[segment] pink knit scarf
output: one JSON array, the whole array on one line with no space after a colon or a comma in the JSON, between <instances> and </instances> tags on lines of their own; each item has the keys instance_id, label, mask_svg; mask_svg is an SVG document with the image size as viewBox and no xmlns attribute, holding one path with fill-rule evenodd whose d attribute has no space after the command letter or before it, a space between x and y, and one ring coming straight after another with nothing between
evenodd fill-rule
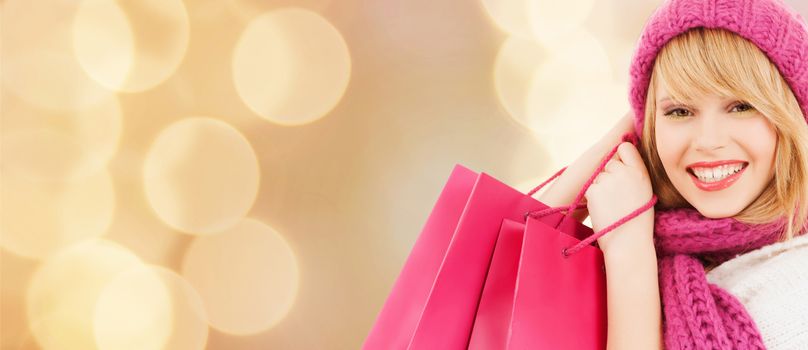
<instances>
[{"instance_id":1,"label":"pink knit scarf","mask_svg":"<svg viewBox=\"0 0 808 350\"><path fill-rule=\"evenodd\" d=\"M655 243L658 255L659 277L664 317L664 340L666 349L765 349L760 333L744 307L736 298L721 288L707 281L705 270L699 259L703 258L718 262L723 262L735 256L775 242L783 232L785 222L781 221L760 225L748 225L731 218L713 219L704 217L696 209L680 208L669 210L660 210L655 213Z\"/></svg>"}]
</instances>

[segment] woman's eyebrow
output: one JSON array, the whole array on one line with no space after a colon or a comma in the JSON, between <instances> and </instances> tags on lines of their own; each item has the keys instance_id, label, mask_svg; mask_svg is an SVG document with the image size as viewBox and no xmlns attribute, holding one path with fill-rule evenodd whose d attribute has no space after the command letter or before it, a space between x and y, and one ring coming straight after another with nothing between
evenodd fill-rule
<instances>
[{"instance_id":1,"label":"woman's eyebrow","mask_svg":"<svg viewBox=\"0 0 808 350\"><path fill-rule=\"evenodd\" d=\"M663 102L671 99L669 98L671 97L666 96L658 100L656 101L658 102Z\"/></svg>"},{"instance_id":2,"label":"woman's eyebrow","mask_svg":"<svg viewBox=\"0 0 808 350\"><path fill-rule=\"evenodd\" d=\"M672 102L677 103L681 104L682 103L678 101L673 99L673 98L666 96L657 101L657 103L658 105L664 102L669 101L674 101Z\"/></svg>"},{"instance_id":3,"label":"woman's eyebrow","mask_svg":"<svg viewBox=\"0 0 808 350\"><path fill-rule=\"evenodd\" d=\"M699 108L695 106L690 103L686 103L680 102L668 96L666 96L657 101L657 109L660 110L667 108L666 106L663 106L663 102L669 101L673 101L672 102L673 105L682 106L689 108L697 112L699 111Z\"/></svg>"},{"instance_id":4,"label":"woman's eyebrow","mask_svg":"<svg viewBox=\"0 0 808 350\"><path fill-rule=\"evenodd\" d=\"M664 96L656 101L659 103L671 100L678 103L691 104L691 102L679 102L674 100L669 96ZM723 96L719 98L723 101L733 101L738 100L738 98L731 96Z\"/></svg>"}]
</instances>

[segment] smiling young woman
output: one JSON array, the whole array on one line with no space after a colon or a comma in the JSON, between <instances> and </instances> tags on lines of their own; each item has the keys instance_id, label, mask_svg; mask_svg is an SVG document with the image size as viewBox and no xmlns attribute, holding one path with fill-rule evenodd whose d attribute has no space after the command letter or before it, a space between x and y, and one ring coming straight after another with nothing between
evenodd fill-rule
<instances>
[{"instance_id":1,"label":"smiling young woman","mask_svg":"<svg viewBox=\"0 0 808 350\"><path fill-rule=\"evenodd\" d=\"M796 97L774 63L753 43L730 31L700 27L691 29L673 39L662 48L656 58L646 99L641 154L649 168L654 191L658 196L658 208L692 207L711 218L732 217L746 223L765 223L786 214L790 221L782 239L787 240L800 232L808 215L805 194L808 189L808 128ZM692 163L726 161L743 164L741 171L726 181L713 185L708 177L700 181Z\"/></svg>"},{"instance_id":2,"label":"smiling young woman","mask_svg":"<svg viewBox=\"0 0 808 350\"><path fill-rule=\"evenodd\" d=\"M587 194L587 212L576 213L578 218L590 213L594 230L611 223L655 194L658 200L656 206L597 240L606 261L608 312L608 349L657 349L690 349L808 349L808 323L803 315L808 314L808 237L805 233L808 202L808 24L779 0L666 0L647 22L632 59L629 101L633 111L572 164L539 199L554 206L566 205L611 147L619 142L621 133L632 131L641 138L638 150L627 142L599 175Z\"/></svg>"},{"instance_id":3,"label":"smiling young woman","mask_svg":"<svg viewBox=\"0 0 808 350\"><path fill-rule=\"evenodd\" d=\"M672 103L670 99L659 104L656 111L654 137L658 155L667 177L686 201L707 217L714 218L730 217L738 213L762 193L763 189L769 185L774 176L774 164L778 134L766 117L746 103L730 98L707 96L685 105ZM664 96L668 93L663 84L656 80L658 94Z\"/></svg>"}]
</instances>

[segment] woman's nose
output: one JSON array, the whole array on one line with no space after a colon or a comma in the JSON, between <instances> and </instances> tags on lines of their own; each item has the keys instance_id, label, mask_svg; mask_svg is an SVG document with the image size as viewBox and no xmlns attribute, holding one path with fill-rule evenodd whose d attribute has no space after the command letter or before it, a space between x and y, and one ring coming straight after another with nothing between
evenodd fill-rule
<instances>
[{"instance_id":1,"label":"woman's nose","mask_svg":"<svg viewBox=\"0 0 808 350\"><path fill-rule=\"evenodd\" d=\"M724 147L728 141L728 136L729 129L725 123L722 123L720 116L714 115L703 115L697 120L699 120L694 137L694 146L697 150L706 151L710 151Z\"/></svg>"}]
</instances>

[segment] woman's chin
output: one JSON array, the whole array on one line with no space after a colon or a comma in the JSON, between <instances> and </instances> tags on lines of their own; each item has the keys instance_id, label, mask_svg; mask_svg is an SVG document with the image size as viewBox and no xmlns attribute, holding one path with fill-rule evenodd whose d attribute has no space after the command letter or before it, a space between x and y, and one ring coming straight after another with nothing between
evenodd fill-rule
<instances>
[{"instance_id":1,"label":"woman's chin","mask_svg":"<svg viewBox=\"0 0 808 350\"><path fill-rule=\"evenodd\" d=\"M718 219L723 218L732 217L738 214L743 208L738 209L730 207L718 205L700 205L696 203L690 203L699 213L705 217L714 219Z\"/></svg>"},{"instance_id":2,"label":"woman's chin","mask_svg":"<svg viewBox=\"0 0 808 350\"><path fill-rule=\"evenodd\" d=\"M738 193L726 191L708 192L697 189L691 182L682 186L681 181L678 186L674 185L679 191L686 201L702 215L708 218L725 218L734 216L741 212L746 207L740 205L741 198ZM685 186L693 186L689 188L682 188Z\"/></svg>"}]
</instances>

